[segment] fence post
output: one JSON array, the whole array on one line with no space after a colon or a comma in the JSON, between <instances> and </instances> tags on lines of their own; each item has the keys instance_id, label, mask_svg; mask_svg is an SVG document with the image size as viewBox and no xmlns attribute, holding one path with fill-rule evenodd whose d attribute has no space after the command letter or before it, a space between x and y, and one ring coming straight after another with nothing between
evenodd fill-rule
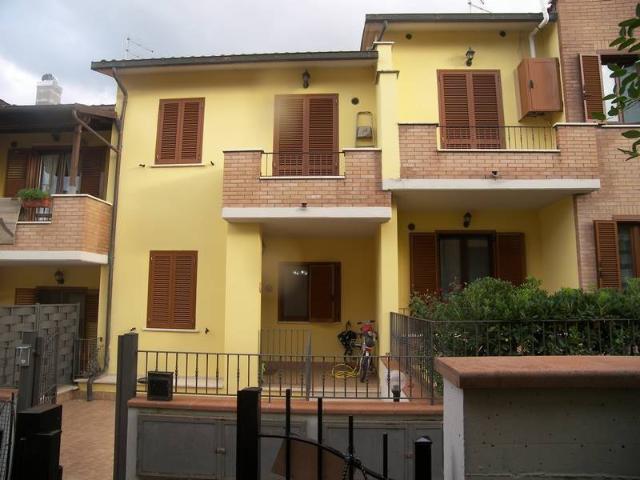
<instances>
[{"instance_id":1,"label":"fence post","mask_svg":"<svg viewBox=\"0 0 640 480\"><path fill-rule=\"evenodd\" d=\"M39 370L37 363L40 357L35 353L38 345L36 332L23 332L22 339L22 346L17 348L26 348L28 353L25 357L16 355L21 361L24 360L25 364L19 366L20 370L20 375L18 389L17 413L29 408L34 405L34 399L38 396L37 391L39 384L36 374Z\"/></svg>"},{"instance_id":2,"label":"fence post","mask_svg":"<svg viewBox=\"0 0 640 480\"><path fill-rule=\"evenodd\" d=\"M261 411L260 399L261 395L261 388L255 387L249 387L238 391L237 400L237 433L236 462L236 476L237 480L260 480L260 437Z\"/></svg>"},{"instance_id":3,"label":"fence post","mask_svg":"<svg viewBox=\"0 0 640 480\"><path fill-rule=\"evenodd\" d=\"M414 480L432 480L431 459L431 452L432 440L427 436L422 436L414 442Z\"/></svg>"},{"instance_id":4,"label":"fence post","mask_svg":"<svg viewBox=\"0 0 640 480\"><path fill-rule=\"evenodd\" d=\"M305 392L306 400L309 400L311 394L312 374L312 354L311 339L309 335L305 347L305 358L306 356L305 365Z\"/></svg>"},{"instance_id":5,"label":"fence post","mask_svg":"<svg viewBox=\"0 0 640 480\"><path fill-rule=\"evenodd\" d=\"M113 480L124 480L126 475L127 439L128 413L128 400L136 396L137 374L137 363L138 335L135 333L127 333L118 337L116 392L115 427L114 458Z\"/></svg>"}]
</instances>

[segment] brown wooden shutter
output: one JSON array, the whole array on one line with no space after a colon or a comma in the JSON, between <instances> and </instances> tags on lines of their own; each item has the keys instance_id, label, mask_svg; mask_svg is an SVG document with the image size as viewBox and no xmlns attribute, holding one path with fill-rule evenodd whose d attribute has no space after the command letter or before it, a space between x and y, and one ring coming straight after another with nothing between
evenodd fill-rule
<instances>
[{"instance_id":1,"label":"brown wooden shutter","mask_svg":"<svg viewBox=\"0 0 640 480\"><path fill-rule=\"evenodd\" d=\"M176 252L174 256L174 277L173 281L174 285L173 296L173 322L174 328L195 328L196 285L197 281L197 252L193 251L191 252Z\"/></svg>"},{"instance_id":2,"label":"brown wooden shutter","mask_svg":"<svg viewBox=\"0 0 640 480\"><path fill-rule=\"evenodd\" d=\"M309 320L315 322L331 322L340 320L340 299L341 295L340 286L340 265L331 263L327 264L309 264L308 268L309 274Z\"/></svg>"},{"instance_id":3,"label":"brown wooden shutter","mask_svg":"<svg viewBox=\"0 0 640 480\"><path fill-rule=\"evenodd\" d=\"M338 157L337 153L338 143L338 135L337 96L332 95L328 96L309 96L308 101L308 148L309 154L308 165L308 175L327 176L338 174Z\"/></svg>"},{"instance_id":4,"label":"brown wooden shutter","mask_svg":"<svg viewBox=\"0 0 640 480\"><path fill-rule=\"evenodd\" d=\"M274 142L274 150L273 169L274 175L313 175L320 176L338 175L338 95L280 95L275 97Z\"/></svg>"},{"instance_id":5,"label":"brown wooden shutter","mask_svg":"<svg viewBox=\"0 0 640 480\"><path fill-rule=\"evenodd\" d=\"M97 327L99 308L99 290L88 290L85 297L85 323L83 335L87 339L94 339L98 337Z\"/></svg>"},{"instance_id":6,"label":"brown wooden shutter","mask_svg":"<svg viewBox=\"0 0 640 480\"><path fill-rule=\"evenodd\" d=\"M15 288L15 305L32 305L37 303L37 290L34 288Z\"/></svg>"},{"instance_id":7,"label":"brown wooden shutter","mask_svg":"<svg viewBox=\"0 0 640 480\"><path fill-rule=\"evenodd\" d=\"M150 257L148 308L147 326L154 328L195 328L195 315L197 268L197 251L151 251Z\"/></svg>"},{"instance_id":8,"label":"brown wooden shutter","mask_svg":"<svg viewBox=\"0 0 640 480\"><path fill-rule=\"evenodd\" d=\"M601 78L601 64L599 55L579 55L583 95L585 120L593 120L593 113L604 114L605 112L603 100L603 88Z\"/></svg>"},{"instance_id":9,"label":"brown wooden shutter","mask_svg":"<svg viewBox=\"0 0 640 480\"><path fill-rule=\"evenodd\" d=\"M520 285L526 278L525 238L523 233L496 233L496 277L503 280L508 281L515 285Z\"/></svg>"},{"instance_id":10,"label":"brown wooden shutter","mask_svg":"<svg viewBox=\"0 0 640 480\"><path fill-rule=\"evenodd\" d=\"M594 225L596 248L596 257L597 267L598 287L603 288L621 288L620 264L618 238L618 230L616 221L594 221Z\"/></svg>"},{"instance_id":11,"label":"brown wooden shutter","mask_svg":"<svg viewBox=\"0 0 640 480\"><path fill-rule=\"evenodd\" d=\"M169 100L161 100L159 108L158 127L156 153L156 164L201 163L202 138L203 134L204 102L203 97L193 99Z\"/></svg>"},{"instance_id":12,"label":"brown wooden shutter","mask_svg":"<svg viewBox=\"0 0 640 480\"><path fill-rule=\"evenodd\" d=\"M488 149L498 149L503 147L503 138L502 129L503 125L500 76L499 71L492 71L488 72L470 72L473 95L473 113L472 124L475 125L475 148Z\"/></svg>"},{"instance_id":13,"label":"brown wooden shutter","mask_svg":"<svg viewBox=\"0 0 640 480\"><path fill-rule=\"evenodd\" d=\"M442 147L447 148L467 149L472 148L502 148L503 142L501 129L503 121L500 76L499 71L454 71L438 70L441 133Z\"/></svg>"},{"instance_id":14,"label":"brown wooden shutter","mask_svg":"<svg viewBox=\"0 0 640 480\"><path fill-rule=\"evenodd\" d=\"M105 168L108 151L107 147L82 147L80 154L80 193L91 195L98 198L104 198L104 186L106 174Z\"/></svg>"},{"instance_id":15,"label":"brown wooden shutter","mask_svg":"<svg viewBox=\"0 0 640 480\"><path fill-rule=\"evenodd\" d=\"M412 233L410 236L410 263L411 293L425 294L430 293L436 293L438 289L437 247L436 233Z\"/></svg>"},{"instance_id":16,"label":"brown wooden shutter","mask_svg":"<svg viewBox=\"0 0 640 480\"><path fill-rule=\"evenodd\" d=\"M5 186L4 197L15 197L18 191L27 187L28 166L31 150L29 149L12 149L8 151L7 163L7 167L5 179Z\"/></svg>"}]
</instances>

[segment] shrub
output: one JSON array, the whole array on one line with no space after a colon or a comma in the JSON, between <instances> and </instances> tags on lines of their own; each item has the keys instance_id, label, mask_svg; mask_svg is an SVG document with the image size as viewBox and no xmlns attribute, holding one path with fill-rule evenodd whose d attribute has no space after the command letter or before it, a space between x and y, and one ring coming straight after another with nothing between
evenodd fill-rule
<instances>
[{"instance_id":1,"label":"shrub","mask_svg":"<svg viewBox=\"0 0 640 480\"><path fill-rule=\"evenodd\" d=\"M47 198L50 196L49 193L42 190L38 188L25 188L17 191L17 196L22 200L42 200Z\"/></svg>"}]
</instances>

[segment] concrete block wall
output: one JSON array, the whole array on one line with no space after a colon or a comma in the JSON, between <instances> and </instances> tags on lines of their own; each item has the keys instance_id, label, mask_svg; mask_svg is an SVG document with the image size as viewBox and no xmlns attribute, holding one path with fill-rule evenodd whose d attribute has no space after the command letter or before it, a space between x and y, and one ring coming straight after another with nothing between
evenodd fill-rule
<instances>
[{"instance_id":1,"label":"concrete block wall","mask_svg":"<svg viewBox=\"0 0 640 480\"><path fill-rule=\"evenodd\" d=\"M263 151L225 152L225 158L223 184L223 207L296 207L305 201L309 207L342 207L391 206L391 194L381 190L381 155L379 150L350 150L345 152L345 169L344 178L323 177L311 178L280 178L276 177L260 178Z\"/></svg>"}]
</instances>

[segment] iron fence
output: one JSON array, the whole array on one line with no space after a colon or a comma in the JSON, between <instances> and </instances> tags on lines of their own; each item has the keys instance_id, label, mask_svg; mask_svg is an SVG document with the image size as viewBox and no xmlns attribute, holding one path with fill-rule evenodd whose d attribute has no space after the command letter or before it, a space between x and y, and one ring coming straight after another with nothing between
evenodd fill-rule
<instances>
[{"instance_id":1,"label":"iron fence","mask_svg":"<svg viewBox=\"0 0 640 480\"><path fill-rule=\"evenodd\" d=\"M538 150L552 150L557 149L556 133L554 127L540 126L480 126L467 125L463 126L438 126L439 148L448 149L458 149L462 150L475 149Z\"/></svg>"},{"instance_id":2,"label":"iron fence","mask_svg":"<svg viewBox=\"0 0 640 480\"><path fill-rule=\"evenodd\" d=\"M74 340L73 375L75 379L80 378L88 378L96 376L101 370L101 363L103 359L104 351L104 346L102 338L79 338Z\"/></svg>"},{"instance_id":3,"label":"iron fence","mask_svg":"<svg viewBox=\"0 0 640 480\"><path fill-rule=\"evenodd\" d=\"M311 355L311 342L312 338L311 331L307 329L283 328L274 328L270 329L260 329L259 341L260 347L259 352L263 355L278 354Z\"/></svg>"},{"instance_id":4,"label":"iron fence","mask_svg":"<svg viewBox=\"0 0 640 480\"><path fill-rule=\"evenodd\" d=\"M26 207L22 206L19 213L19 221L26 222L51 222L52 218L52 207Z\"/></svg>"},{"instance_id":5,"label":"iron fence","mask_svg":"<svg viewBox=\"0 0 640 480\"><path fill-rule=\"evenodd\" d=\"M426 365L428 390L432 399L443 385L433 366L433 359L438 356L462 357L467 356L579 355L640 355L640 319L544 319L509 321L473 320L438 321L423 319L397 313L391 313L391 354L403 357L423 357Z\"/></svg>"},{"instance_id":6,"label":"iron fence","mask_svg":"<svg viewBox=\"0 0 640 480\"><path fill-rule=\"evenodd\" d=\"M368 357L366 369L359 356L258 354L185 352L138 350L138 392L147 392L146 379L150 371L173 372L173 392L179 394L210 395L234 395L244 387L262 387L265 397L270 398L284 397L287 389L291 389L293 395L299 398L396 399L424 399L428 397L428 362L426 357L389 355Z\"/></svg>"},{"instance_id":7,"label":"iron fence","mask_svg":"<svg viewBox=\"0 0 640 480\"><path fill-rule=\"evenodd\" d=\"M262 154L261 171L261 177L303 176L320 177L328 177L345 175L345 156L343 151L296 151L294 152L266 152Z\"/></svg>"},{"instance_id":8,"label":"iron fence","mask_svg":"<svg viewBox=\"0 0 640 480\"><path fill-rule=\"evenodd\" d=\"M16 409L15 395L12 393L10 397L0 399L0 479L4 480L8 480L10 472L12 456L12 449L14 432Z\"/></svg>"}]
</instances>

